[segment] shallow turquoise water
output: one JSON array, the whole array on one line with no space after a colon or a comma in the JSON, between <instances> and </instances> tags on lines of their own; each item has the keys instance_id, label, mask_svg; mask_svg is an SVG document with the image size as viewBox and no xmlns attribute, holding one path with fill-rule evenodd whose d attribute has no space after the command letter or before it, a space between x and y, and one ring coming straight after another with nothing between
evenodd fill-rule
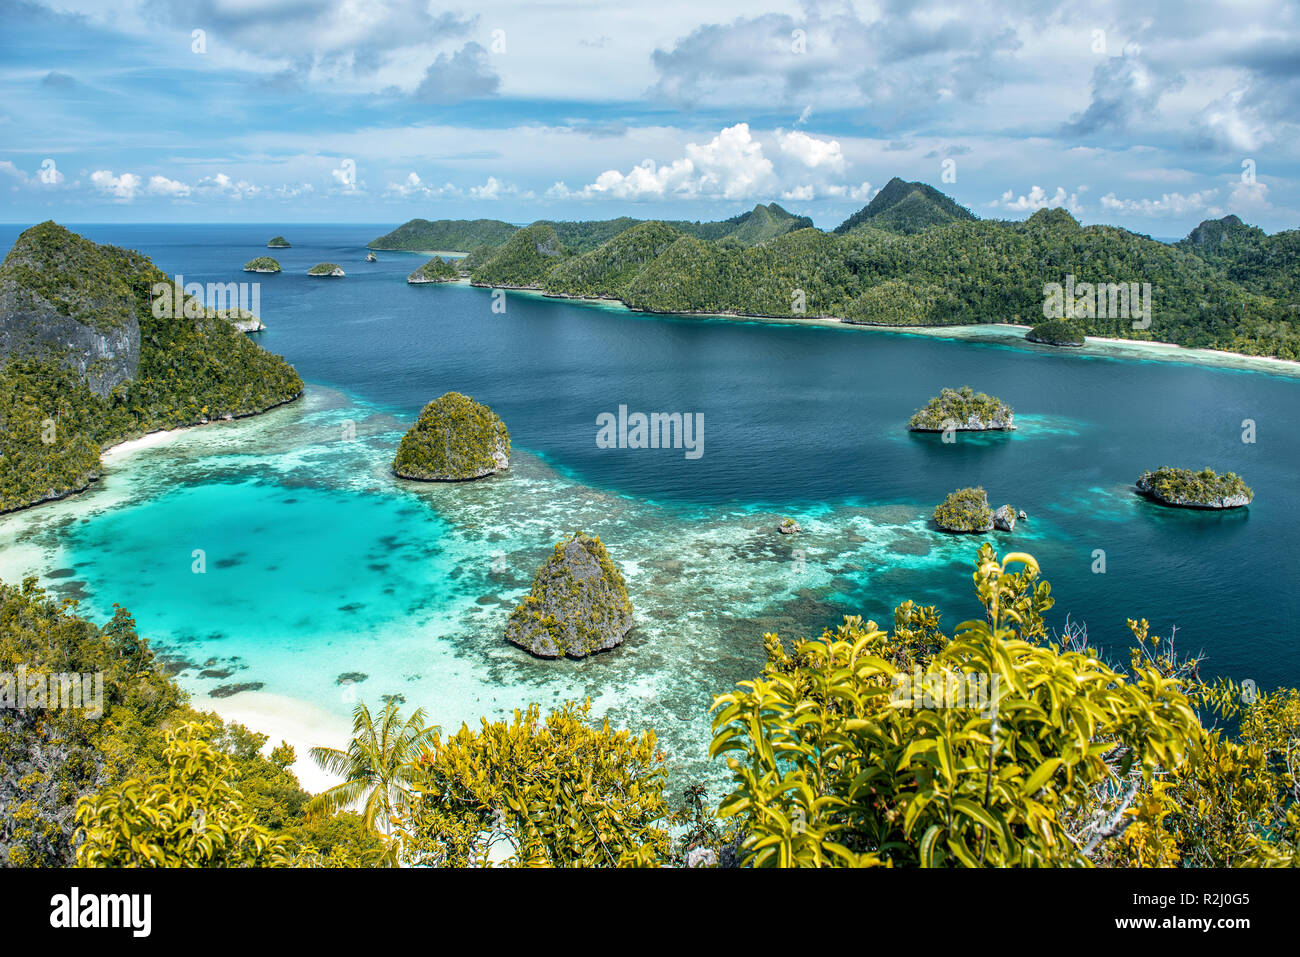
<instances>
[{"instance_id":1,"label":"shallow turquoise water","mask_svg":"<svg viewBox=\"0 0 1300 957\"><path fill-rule=\"evenodd\" d=\"M511 296L505 316L493 315L487 290L406 286L401 280L420 258L384 252L372 270L359 260L372 230L299 227L292 257L343 262L349 278L333 283L285 273L263 288L264 346L287 356L312 385L305 400L245 422L212 426L118 462L89 494L0 520L0 574L11 580L30 570L101 618L119 601L168 655L201 705L212 688L248 683L346 714L354 700L399 695L446 726L526 705L586 697L621 723L659 729L675 768L694 775L702 768L711 697L759 670L762 633L813 634L848 612L882 620L905 597L942 607L949 627L975 614L969 563L979 542L940 534L927 521L934 503L954 486L979 483L1032 516L997 546L1035 553L1054 587L1056 627L1069 615L1115 658L1126 658L1126 617L1147 617L1162 635L1176 625L1182 650L1207 652L1207 671L1270 685L1300 683L1295 584L1300 564L1300 441L1293 427L1299 381L1281 376L848 330L645 317L610 308ZM626 573L638 626L623 648L584 662L537 662L501 640L506 617L556 540L578 527L600 534ZM509 474L470 484L422 485L394 480L388 467L399 436L425 401L453 387L490 403L509 424L517 451ZM245 278L236 270L275 229L202 227L203 243L175 227L94 227L91 238L137 246L197 281ZM1141 469L1169 463L1240 470L1258 493L1251 509L1225 514L1170 511L1133 496L1131 483ZM962 437L955 446L902 430L908 414L942 386L967 383L996 392L1017 407L1017 433ZM696 462L676 450L602 450L595 444L595 416L625 403L634 410L704 412L707 452ZM775 534L775 523L790 513L805 529L792 539ZM1258 422L1258 443L1241 443L1241 420ZM1092 573L1097 548L1106 551L1107 574ZM207 570L193 572L194 550L202 550Z\"/></svg>"}]
</instances>

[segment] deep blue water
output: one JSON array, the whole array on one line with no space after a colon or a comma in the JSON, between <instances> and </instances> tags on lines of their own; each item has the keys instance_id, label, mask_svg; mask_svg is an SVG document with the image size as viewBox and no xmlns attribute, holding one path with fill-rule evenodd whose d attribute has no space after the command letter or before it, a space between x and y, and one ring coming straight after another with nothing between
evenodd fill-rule
<instances>
[{"instance_id":1,"label":"deep blue water","mask_svg":"<svg viewBox=\"0 0 1300 957\"><path fill-rule=\"evenodd\" d=\"M892 504L924 516L952 488L981 483L996 505L1007 501L1031 515L1025 536L1000 537L999 548L1033 547L1058 598L1056 625L1068 613L1119 655L1125 617L1148 618L1161 635L1176 624L1182 651L1207 650L1210 671L1268 685L1300 682L1295 582L1300 568L1300 438L1294 425L1300 381L1288 377L1162 361L1122 360L889 333L636 315L620 309L507 294L505 314L493 313L491 292L462 286L408 286L403 279L423 257L380 251L378 264L364 263L364 244L391 226L259 226L95 225L72 227L92 239L140 249L188 281L261 281L262 346L289 358L307 382L335 387L406 419L445 390L456 389L491 405L507 422L514 442L580 482L619 494L707 511L730 505L766 506L792 513ZM1130 488L1141 470L1166 464L1238 471L1256 490L1251 508L1223 514L1166 510L1134 497ZM954 445L904 431L908 415L942 387L967 385L996 394L1014 406L1021 429L1012 435L963 437ZM904 596L956 606L949 624L972 612L967 564L855 580L850 570L840 593L844 609L879 615ZM596 445L596 417L623 404L633 411L704 414L704 456L688 461L681 450L608 450ZM244 274L240 268L275 232L287 235L294 248L272 252L286 271L273 277ZM308 279L304 270L322 260L339 262L348 273L343 280ZM1256 422L1257 442L1242 443L1242 420ZM1093 573L1097 549L1105 550L1106 574ZM19 229L2 227L6 247Z\"/></svg>"}]
</instances>

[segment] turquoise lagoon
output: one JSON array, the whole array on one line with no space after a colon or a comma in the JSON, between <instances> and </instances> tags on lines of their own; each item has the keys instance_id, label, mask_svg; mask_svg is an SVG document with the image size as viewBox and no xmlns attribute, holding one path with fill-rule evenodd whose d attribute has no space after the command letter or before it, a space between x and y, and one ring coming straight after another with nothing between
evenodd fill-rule
<instances>
[{"instance_id":1,"label":"turquoise lagoon","mask_svg":"<svg viewBox=\"0 0 1300 957\"><path fill-rule=\"evenodd\" d=\"M643 316L618 308L510 294L505 315L492 313L490 292L461 285L409 287L401 280L422 258L389 252L365 265L363 244L385 227L78 226L93 239L139 248L188 281L244 281L238 267L277 232L295 244L280 257L286 273L262 279L263 346L286 356L310 384L303 400L248 421L212 425L110 462L104 479L82 496L0 518L0 578L30 574L98 619L125 605L202 707L238 702L240 685L306 702L343 719L358 698L374 705L392 694L448 729L526 705L587 698L617 725L655 728L678 776L703 774L712 698L761 669L763 633L816 634L851 613L885 622L903 598L940 606L948 629L980 613L970 590L976 539L943 535L929 525L931 508L951 488L974 483L1031 515L1013 534L991 536L999 549L1034 552L1054 588L1053 627L1080 622L1107 656L1127 660L1127 617L1147 617L1160 635L1176 627L1181 651L1206 654L1205 671L1269 686L1300 683L1295 584L1300 566L1300 438L1294 426L1300 383L1288 369L1254 371L1167 359L1157 347L1121 347L1114 355L1052 352L991 331L976 342L857 329ZM505 620L555 542L576 528L599 534L624 572L636 611L636 628L623 647L583 662L539 662L502 641ZM516 450L509 473L474 483L424 484L395 480L388 468L399 437L424 403L451 388L490 404L509 424ZM1221 514L1165 510L1132 494L1140 470L1165 464L1239 470L1257 491L1250 509ZM1001 395L1017 409L1017 433L961 437L955 445L904 431L907 415L943 386L968 384ZM689 461L680 450L598 449L595 417L618 409L704 414L705 455ZM301 274L322 259L343 263L348 278L324 283ZM774 526L788 514L804 526L800 536L778 536ZM1242 442L1244 420L1255 422L1256 442Z\"/></svg>"}]
</instances>

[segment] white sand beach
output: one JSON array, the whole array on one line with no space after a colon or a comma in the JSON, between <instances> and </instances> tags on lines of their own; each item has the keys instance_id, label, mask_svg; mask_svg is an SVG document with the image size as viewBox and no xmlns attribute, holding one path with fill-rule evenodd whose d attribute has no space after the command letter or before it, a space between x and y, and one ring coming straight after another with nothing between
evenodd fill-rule
<instances>
[{"instance_id":1,"label":"white sand beach","mask_svg":"<svg viewBox=\"0 0 1300 957\"><path fill-rule=\"evenodd\" d=\"M332 747L345 750L351 737L351 721L321 708L317 705L286 696L262 691L245 691L227 698L211 698L195 694L191 699L191 705L198 710L214 712L224 720L240 723L251 730L269 736L263 753L268 754L284 740L294 748L297 760L291 767L304 790L316 795L342 780L321 770L311 758L309 752L312 747Z\"/></svg>"},{"instance_id":2,"label":"white sand beach","mask_svg":"<svg viewBox=\"0 0 1300 957\"><path fill-rule=\"evenodd\" d=\"M105 464L118 460L140 450L161 446L169 443L200 426L190 426L174 429L157 431L132 439L126 440L101 451L101 462Z\"/></svg>"}]
</instances>

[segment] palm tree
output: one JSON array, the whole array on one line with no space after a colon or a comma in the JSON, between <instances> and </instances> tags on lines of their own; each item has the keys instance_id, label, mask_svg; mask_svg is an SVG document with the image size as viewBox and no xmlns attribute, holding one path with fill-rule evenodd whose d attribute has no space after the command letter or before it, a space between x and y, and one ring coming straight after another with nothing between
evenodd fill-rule
<instances>
[{"instance_id":1,"label":"palm tree","mask_svg":"<svg viewBox=\"0 0 1300 957\"><path fill-rule=\"evenodd\" d=\"M344 778L342 782L317 795L307 805L308 812L336 813L364 802L363 814L367 826L374 828L381 821L386 836L391 840L393 820L407 813L414 797L408 786L414 775L414 761L440 729L425 726L425 711L417 708L403 723L397 703L391 699L376 723L365 703L358 702L353 712L353 733L347 751L316 746L308 753L325 772Z\"/></svg>"}]
</instances>

